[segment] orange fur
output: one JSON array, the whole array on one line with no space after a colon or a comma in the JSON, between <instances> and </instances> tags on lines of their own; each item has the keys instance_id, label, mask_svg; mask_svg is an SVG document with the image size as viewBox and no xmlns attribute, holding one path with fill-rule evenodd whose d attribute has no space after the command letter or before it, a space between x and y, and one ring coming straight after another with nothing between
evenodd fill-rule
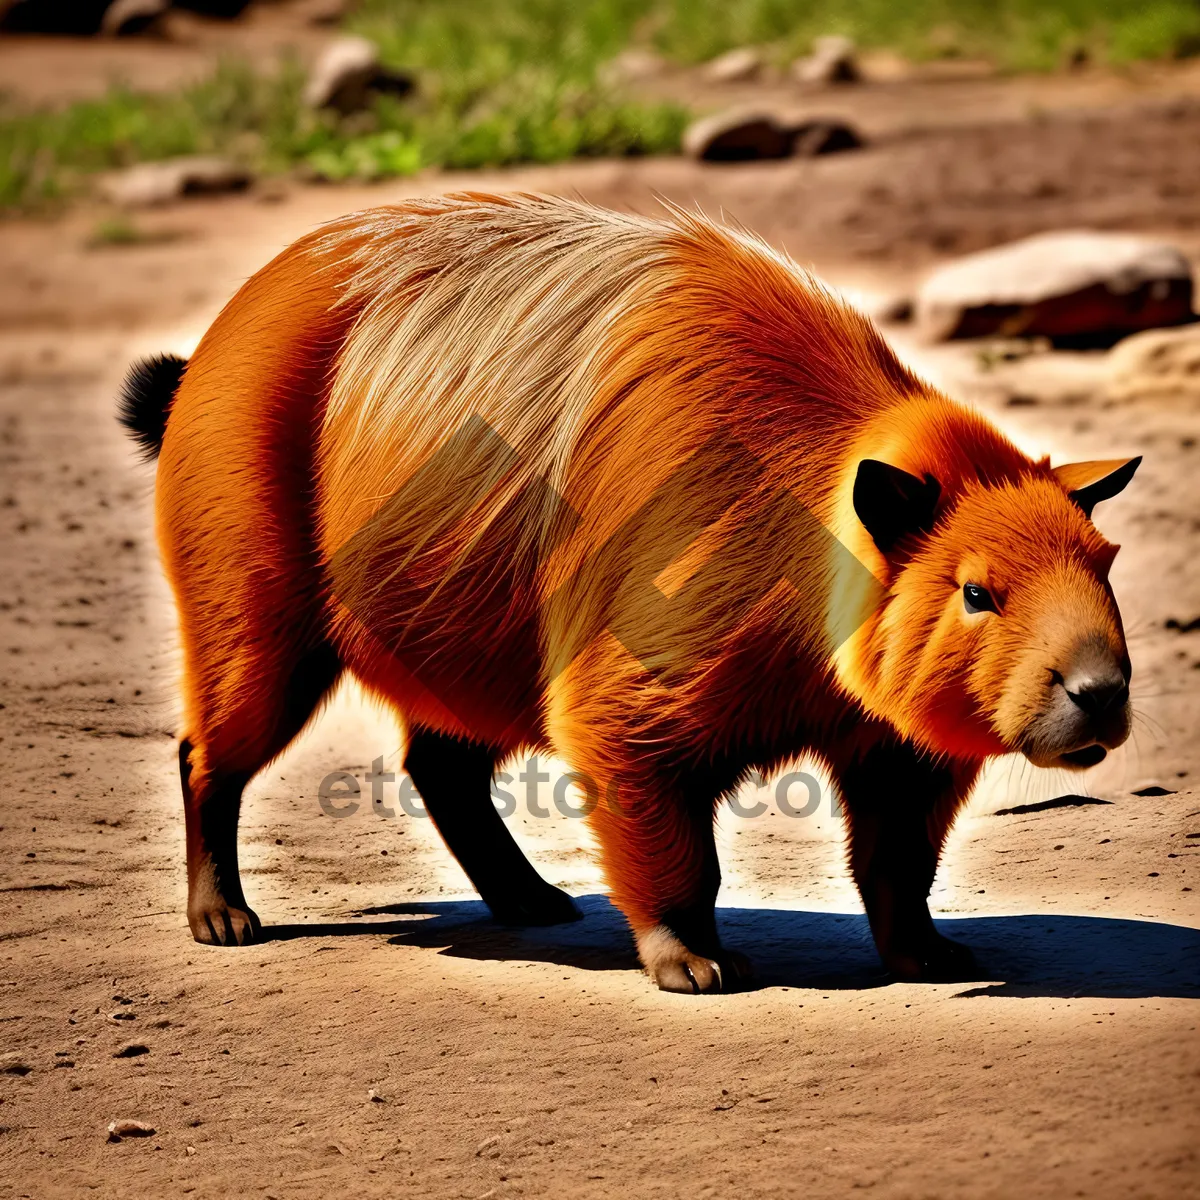
<instances>
[{"instance_id":1,"label":"orange fur","mask_svg":"<svg viewBox=\"0 0 1200 1200\"><path fill-rule=\"evenodd\" d=\"M823 758L840 784L851 820L851 860L886 961L902 973L921 974L936 949L923 900L945 833L985 759L1024 745L1082 636L1128 661L1107 574L1113 551L1067 494L1087 480L1028 459L981 417L934 392L902 367L868 321L754 238L677 211L656 222L546 198L462 196L350 216L283 252L232 299L191 360L171 412L159 470L158 523L165 564L178 598L186 662L191 917L246 906L206 861L203 812L221 779L247 778L286 746L343 667L395 707L405 727L484 747L494 761L527 746L553 751L593 779L604 798L592 816L614 900L628 916L648 967L663 986L713 986L723 961L711 917L719 876L712 839L713 806L751 766L768 769L807 751ZM854 509L855 470L871 458L940 484L934 531L881 552ZM453 441L477 417L513 451L479 490L478 445ZM964 583L991 588L1004 617L963 611ZM898 845L920 866L893 862Z\"/></svg>"}]
</instances>

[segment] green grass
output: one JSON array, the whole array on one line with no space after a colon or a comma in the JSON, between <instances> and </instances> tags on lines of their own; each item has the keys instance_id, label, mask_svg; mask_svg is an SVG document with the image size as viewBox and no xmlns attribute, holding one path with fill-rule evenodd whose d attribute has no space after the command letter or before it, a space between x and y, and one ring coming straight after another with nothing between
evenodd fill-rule
<instances>
[{"instance_id":1,"label":"green grass","mask_svg":"<svg viewBox=\"0 0 1200 1200\"><path fill-rule=\"evenodd\" d=\"M673 104L634 102L606 83L600 66L631 45L651 48L678 62L699 62L736 45L764 44L780 62L807 51L815 35L846 32L865 47L887 47L917 59L951 55L988 57L1008 70L1050 70L1082 47L1096 60L1114 62L1175 56L1200 50L1200 0L817 0L365 0L346 25L377 42L386 62L416 72L420 86L413 99L380 98L371 112L346 119L306 111L301 101L302 73L293 63L268 76L231 62L194 87L158 96L119 90L60 111L31 113L0 108L0 210L36 207L80 190L89 173L141 161L199 152L226 152L266 172L297 168L330 180L405 175L428 165L464 168L591 156L670 152L677 149L687 114Z\"/></svg>"},{"instance_id":2,"label":"green grass","mask_svg":"<svg viewBox=\"0 0 1200 1200\"><path fill-rule=\"evenodd\" d=\"M294 63L273 74L258 74L237 61L223 64L211 78L182 91L154 96L116 88L101 98L54 112L24 113L0 110L0 210L36 207L78 191L89 173L142 161L205 152L226 152L268 173L298 166L326 180L367 179L410 174L427 165L461 168L556 161L573 157L668 153L677 149L688 114L676 104L634 102L598 82L596 67L625 43L593 36L586 9L551 0L500 0L492 7L450 1L409 6L418 16L402 39L395 30L406 21L408 8L368 9L351 27L375 35L387 61L417 71L420 88L411 100L381 96L370 112L346 118L307 111L302 103L303 74ZM607 16L615 0L598 0L592 8ZM489 21L476 20L471 14L485 12Z\"/></svg>"},{"instance_id":3,"label":"green grass","mask_svg":"<svg viewBox=\"0 0 1200 1200\"><path fill-rule=\"evenodd\" d=\"M317 123L306 129L299 98L303 76L293 66L272 77L258 76L244 65L227 64L202 83L179 92L143 95L115 87L99 100L76 103L57 111L0 115L0 207L30 206L71 193L87 173L143 161L201 152L224 151L279 166L293 160L306 149L306 139L319 136Z\"/></svg>"},{"instance_id":4,"label":"green grass","mask_svg":"<svg viewBox=\"0 0 1200 1200\"><path fill-rule=\"evenodd\" d=\"M814 37L829 33L846 34L865 47L892 49L916 60L953 56L987 58L1006 71L1040 71L1056 69L1073 52L1083 48L1096 61L1115 63L1180 56L1200 51L1200 4L1195 0L662 0L654 7L659 16L652 35L660 50L671 58L698 63L736 45L759 44L772 45L781 61L806 52ZM391 7L389 0L371 0Z\"/></svg>"},{"instance_id":5,"label":"green grass","mask_svg":"<svg viewBox=\"0 0 1200 1200\"><path fill-rule=\"evenodd\" d=\"M120 213L97 221L86 244L89 249L99 250L161 244L185 239L188 235L186 230L161 228L147 229L136 223L127 214Z\"/></svg>"},{"instance_id":6,"label":"green grass","mask_svg":"<svg viewBox=\"0 0 1200 1200\"><path fill-rule=\"evenodd\" d=\"M848 34L864 47L889 48L918 60L949 56L985 57L1007 70L1049 70L1059 66L1070 52L1083 48L1099 61L1113 62L1172 57L1200 50L1200 4L1195 0L364 0L349 24L378 43L392 62L429 68L442 75L449 90L460 97L479 87L500 85L552 63L560 76L587 79L596 66L634 41L653 48L673 61L700 63L730 48L751 44L771 47L781 62L807 52L816 36L832 33Z\"/></svg>"}]
</instances>

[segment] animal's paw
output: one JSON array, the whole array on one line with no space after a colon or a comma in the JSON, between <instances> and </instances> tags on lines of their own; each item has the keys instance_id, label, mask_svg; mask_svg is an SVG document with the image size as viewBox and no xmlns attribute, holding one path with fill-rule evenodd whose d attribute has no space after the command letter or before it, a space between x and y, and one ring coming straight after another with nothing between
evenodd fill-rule
<instances>
[{"instance_id":1,"label":"animal's paw","mask_svg":"<svg viewBox=\"0 0 1200 1200\"><path fill-rule=\"evenodd\" d=\"M932 938L927 940L918 953L884 955L885 964L892 974L905 981L924 982L958 982L978 979L978 966L974 955L969 947L935 933Z\"/></svg>"},{"instance_id":2,"label":"animal's paw","mask_svg":"<svg viewBox=\"0 0 1200 1200\"><path fill-rule=\"evenodd\" d=\"M659 926L641 935L637 939L639 954L647 973L661 990L689 994L733 991L753 976L752 966L744 955L723 949L710 956L694 954L667 928Z\"/></svg>"},{"instance_id":3,"label":"animal's paw","mask_svg":"<svg viewBox=\"0 0 1200 1200\"><path fill-rule=\"evenodd\" d=\"M526 893L506 895L502 898L492 898L486 900L495 920L500 924L519 926L545 926L581 920L583 915L569 894L549 883L540 888Z\"/></svg>"},{"instance_id":4,"label":"animal's paw","mask_svg":"<svg viewBox=\"0 0 1200 1200\"><path fill-rule=\"evenodd\" d=\"M246 906L232 906L217 898L207 904L194 906L189 905L188 916L189 924L194 940L200 944L229 946L246 945L259 940L261 936L261 925L256 914Z\"/></svg>"}]
</instances>

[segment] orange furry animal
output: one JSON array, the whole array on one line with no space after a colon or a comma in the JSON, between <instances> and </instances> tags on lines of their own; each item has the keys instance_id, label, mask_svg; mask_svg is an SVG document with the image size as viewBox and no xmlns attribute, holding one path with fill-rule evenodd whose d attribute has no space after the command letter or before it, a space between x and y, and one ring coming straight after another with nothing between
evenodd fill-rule
<instances>
[{"instance_id":1,"label":"orange furry animal","mask_svg":"<svg viewBox=\"0 0 1200 1200\"><path fill-rule=\"evenodd\" d=\"M613 898L629 918L645 968L663 989L715 991L746 967L717 940L714 807L746 774L812 752L830 768L848 813L850 862L884 963L903 978L946 977L970 971L970 953L935 932L926 900L946 832L987 757L1020 750L1038 765L1091 765L1127 737L1129 660L1107 573L1116 551L1091 524L1091 507L1129 482L1138 460L1058 466L1025 457L980 416L934 392L902 367L869 322L760 240L677 211L658 221L537 196L462 195L354 214L300 240L250 279L220 315L188 363L160 359L137 368L126 387L124 420L158 461L157 520L163 559L177 598L185 659L186 731L179 750L186 810L190 928L200 942L243 943L259 932L237 876L236 828L242 787L297 735L344 670L394 707L406 731L406 767L446 841L499 919L547 923L577 915L571 899L536 875L509 836L488 795L495 763L525 746L560 754L583 779Z\"/></svg>"}]
</instances>

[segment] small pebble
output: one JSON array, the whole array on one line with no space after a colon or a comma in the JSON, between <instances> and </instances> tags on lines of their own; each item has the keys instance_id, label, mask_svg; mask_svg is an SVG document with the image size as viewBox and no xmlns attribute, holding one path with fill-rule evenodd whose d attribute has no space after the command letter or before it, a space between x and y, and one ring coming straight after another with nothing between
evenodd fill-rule
<instances>
[{"instance_id":1,"label":"small pebble","mask_svg":"<svg viewBox=\"0 0 1200 1200\"><path fill-rule=\"evenodd\" d=\"M129 1043L113 1054L113 1058L131 1058L140 1056L149 1053L149 1047L144 1044L138 1043Z\"/></svg>"},{"instance_id":2,"label":"small pebble","mask_svg":"<svg viewBox=\"0 0 1200 1200\"><path fill-rule=\"evenodd\" d=\"M32 1065L16 1053L10 1053L0 1057L0 1074L23 1076L30 1074L33 1069Z\"/></svg>"},{"instance_id":3,"label":"small pebble","mask_svg":"<svg viewBox=\"0 0 1200 1200\"><path fill-rule=\"evenodd\" d=\"M367 1096L369 1100L374 1103L383 1104L388 1102L386 1097L373 1088L367 1090Z\"/></svg>"}]
</instances>

